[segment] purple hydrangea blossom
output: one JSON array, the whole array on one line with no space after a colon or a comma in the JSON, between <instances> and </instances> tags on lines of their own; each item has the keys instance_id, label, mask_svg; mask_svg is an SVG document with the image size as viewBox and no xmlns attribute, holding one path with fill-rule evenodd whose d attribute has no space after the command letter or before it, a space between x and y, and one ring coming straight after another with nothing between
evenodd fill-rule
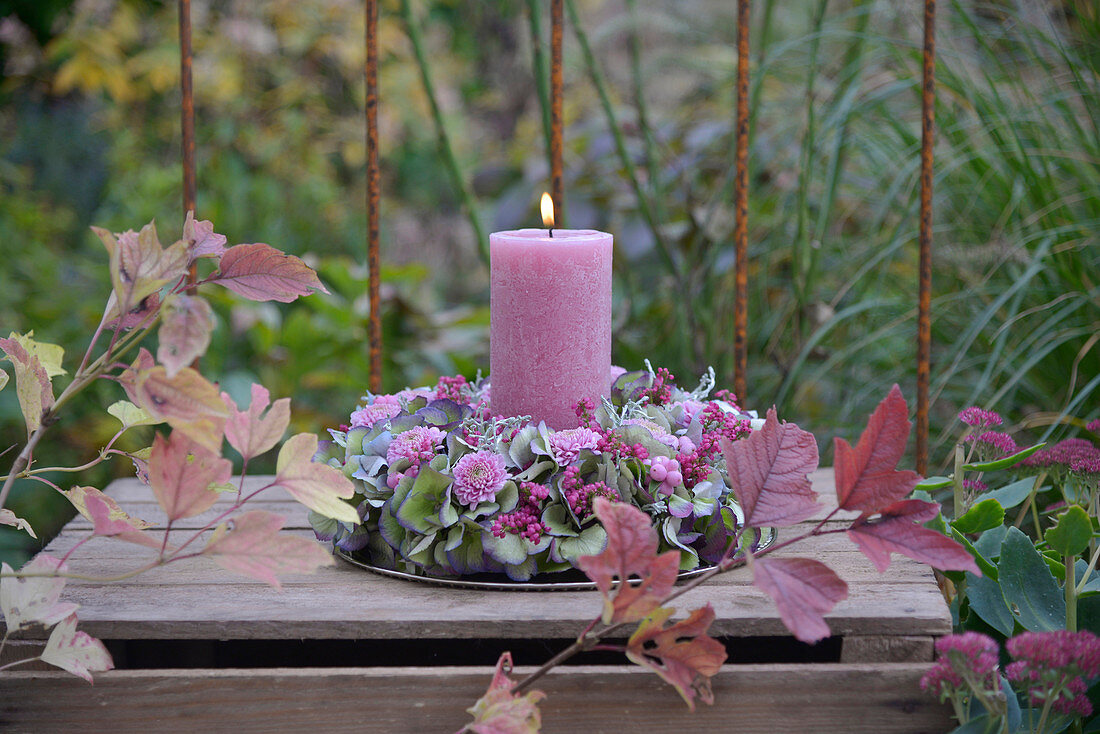
<instances>
[{"instance_id":1,"label":"purple hydrangea blossom","mask_svg":"<svg viewBox=\"0 0 1100 734\"><path fill-rule=\"evenodd\" d=\"M461 503L472 507L484 501L491 501L503 487L509 477L503 457L491 451L480 451L464 455L453 467L454 483L453 490L454 495Z\"/></svg>"}]
</instances>

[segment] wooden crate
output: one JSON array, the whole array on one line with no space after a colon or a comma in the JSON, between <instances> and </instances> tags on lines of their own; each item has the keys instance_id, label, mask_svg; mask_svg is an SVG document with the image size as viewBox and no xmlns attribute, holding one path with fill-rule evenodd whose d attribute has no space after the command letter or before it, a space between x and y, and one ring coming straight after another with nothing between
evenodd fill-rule
<instances>
[{"instance_id":1,"label":"wooden crate","mask_svg":"<svg viewBox=\"0 0 1100 734\"><path fill-rule=\"evenodd\" d=\"M64 599L80 603L81 629L106 641L119 668L96 676L94 687L65 673L31 668L0 673L0 728L13 731L48 730L78 724L86 731L193 730L274 731L322 727L373 732L442 732L458 730L468 718L464 711L485 691L498 653L511 648L520 670L538 664L569 643L601 608L596 592L506 592L444 588L375 575L342 562L315 574L287 578L282 591L223 571L203 559L179 563L112 584L69 582ZM849 583L850 595L827 618L834 636L813 647L797 643L785 632L771 600L750 585L744 570L731 573L676 600L681 611L710 602L718 615L711 634L725 640L732 660L714 680L716 703L690 713L674 690L648 671L593 653L579 664L557 669L538 686L549 695L542 707L545 732L670 732L689 729L749 732L943 732L952 728L948 709L920 691L917 681L930 664L934 639L950 632L950 616L929 569L901 557L881 576L843 536L829 535L779 552L817 558L831 565ZM98 537L75 551L69 562L74 571L93 576L111 575L142 564L150 550ZM129 513L163 526L164 518L147 487L124 479L107 490ZM288 531L312 538L303 508L271 489L249 504L288 517ZM78 516L50 545L47 551L59 557L89 533L89 524ZM42 640L22 639L9 644L0 665L41 647ZM185 538L215 512L179 523L172 540ZM816 490L831 498L831 471L813 476Z\"/></svg>"}]
</instances>

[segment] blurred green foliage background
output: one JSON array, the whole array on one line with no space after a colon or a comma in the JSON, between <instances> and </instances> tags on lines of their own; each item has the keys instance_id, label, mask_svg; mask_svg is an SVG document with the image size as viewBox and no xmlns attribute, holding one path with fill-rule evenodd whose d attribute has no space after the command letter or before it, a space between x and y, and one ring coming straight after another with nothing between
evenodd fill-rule
<instances>
[{"instance_id":1,"label":"blurred green foliage background","mask_svg":"<svg viewBox=\"0 0 1100 734\"><path fill-rule=\"evenodd\" d=\"M760 0L754 3L750 172L750 407L778 406L781 415L817 433L827 462L832 435L852 435L894 381L914 397L921 3L890 0ZM1024 421L1040 436L1067 421L1100 415L1100 12L1093 1L956 0L939 4L933 332L933 446L943 455L959 407L979 403ZM209 291L220 321L203 370L241 400L254 379L293 401L295 430L321 431L342 421L367 383L362 3L358 0L193 0L199 215L235 242L266 242L307 259L332 292L285 305L244 303L224 291ZM615 362L634 369L647 356L690 384L710 364L727 387L732 381L732 191L735 4L724 0L576 0L565 46L567 224L616 234ZM34 332L79 359L108 294L105 254L88 225L122 231L156 218L164 241L176 239L182 221L176 3L160 0L0 0L0 330ZM535 224L538 194L548 187L543 101L534 60L548 33L547 3L536 0L386 0L380 19L384 382L390 390L488 367L488 280L471 222L487 231ZM122 395L106 383L75 405L37 454L52 465L86 462L115 430L102 408ZM67 501L25 484L8 504L48 537L67 517ZM23 432L13 389L0 393L0 451L18 442ZM0 556L17 562L36 546L0 527ZM438 127L446 129L472 211L443 162ZM79 481L100 486L130 468L109 464ZM421 79L429 74L441 114L435 116Z\"/></svg>"}]
</instances>

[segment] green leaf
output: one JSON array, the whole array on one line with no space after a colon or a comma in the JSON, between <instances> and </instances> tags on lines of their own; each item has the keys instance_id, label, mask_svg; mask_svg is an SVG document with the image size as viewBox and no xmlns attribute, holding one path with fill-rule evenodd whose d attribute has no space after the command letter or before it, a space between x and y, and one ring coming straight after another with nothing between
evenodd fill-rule
<instances>
[{"instance_id":1,"label":"green leaf","mask_svg":"<svg viewBox=\"0 0 1100 734\"><path fill-rule=\"evenodd\" d=\"M966 593L971 611L978 615L981 619L1007 637L1012 635L1015 624L1015 619L1004 597L999 583L987 576L979 577L966 571Z\"/></svg>"},{"instance_id":2,"label":"green leaf","mask_svg":"<svg viewBox=\"0 0 1100 734\"><path fill-rule=\"evenodd\" d=\"M575 564L576 558L583 555L597 555L603 552L608 536L601 525L593 525L580 533L577 537L565 538L559 538L555 541L558 555L571 563Z\"/></svg>"},{"instance_id":3,"label":"green leaf","mask_svg":"<svg viewBox=\"0 0 1100 734\"><path fill-rule=\"evenodd\" d=\"M948 487L953 485L953 479L949 477L937 476L927 478L915 485L914 490L932 491Z\"/></svg>"},{"instance_id":4,"label":"green leaf","mask_svg":"<svg viewBox=\"0 0 1100 734\"><path fill-rule=\"evenodd\" d=\"M1008 509L1017 506L1025 500L1030 494L1035 482L1034 478L1027 478L1014 482L999 489L982 494L983 499L996 499L1004 509Z\"/></svg>"},{"instance_id":5,"label":"green leaf","mask_svg":"<svg viewBox=\"0 0 1100 734\"><path fill-rule=\"evenodd\" d=\"M448 502L446 498L446 490L452 481L451 477L442 474L428 467L422 467L407 495L398 508L395 514L402 526L422 534L430 534L439 528L438 516L443 504Z\"/></svg>"},{"instance_id":6,"label":"green leaf","mask_svg":"<svg viewBox=\"0 0 1100 734\"><path fill-rule=\"evenodd\" d=\"M975 559L975 561L984 576L997 580L999 574L997 567L990 562L969 540L965 535L952 528L951 533L951 537L961 544Z\"/></svg>"},{"instance_id":7,"label":"green leaf","mask_svg":"<svg viewBox=\"0 0 1100 734\"><path fill-rule=\"evenodd\" d=\"M519 502L519 493L517 485L514 481L510 480L505 482L502 488L495 496L494 500L499 506L500 513L507 513L513 511Z\"/></svg>"},{"instance_id":8,"label":"green leaf","mask_svg":"<svg viewBox=\"0 0 1100 734\"><path fill-rule=\"evenodd\" d=\"M1015 617L1029 631L1053 631L1063 629L1065 624L1066 607L1062 592L1054 576L1028 537L1017 528L1009 527L1002 545L998 567L1001 590Z\"/></svg>"},{"instance_id":9,"label":"green leaf","mask_svg":"<svg viewBox=\"0 0 1100 734\"><path fill-rule=\"evenodd\" d=\"M153 425L163 422L154 418L141 408L134 404L126 400L119 400L108 407L107 412L116 418L121 422L124 429L138 426Z\"/></svg>"},{"instance_id":10,"label":"green leaf","mask_svg":"<svg viewBox=\"0 0 1100 734\"><path fill-rule=\"evenodd\" d=\"M994 560L999 558L1001 546L1008 529L1004 525L985 531L972 546L983 556Z\"/></svg>"},{"instance_id":11,"label":"green leaf","mask_svg":"<svg viewBox=\"0 0 1100 734\"><path fill-rule=\"evenodd\" d=\"M482 533L482 542L485 552L499 562L510 565L518 565L526 561L528 555L526 542L520 536L507 532L503 538L498 538L490 533Z\"/></svg>"},{"instance_id":12,"label":"green leaf","mask_svg":"<svg viewBox=\"0 0 1100 734\"><path fill-rule=\"evenodd\" d=\"M955 529L965 534L979 533L993 528L1002 525L1004 521L1004 509L996 499L985 499L973 506L963 515L951 522Z\"/></svg>"},{"instance_id":13,"label":"green leaf","mask_svg":"<svg viewBox=\"0 0 1100 734\"><path fill-rule=\"evenodd\" d=\"M572 521L568 512L564 506L560 504L552 504L542 513L541 520L544 523L550 528L549 533L555 536L562 536L575 537L579 534L573 527Z\"/></svg>"},{"instance_id":14,"label":"green leaf","mask_svg":"<svg viewBox=\"0 0 1100 734\"><path fill-rule=\"evenodd\" d=\"M1046 530L1044 537L1048 545L1062 556L1075 556L1083 552L1088 546L1093 534L1092 522L1085 510L1079 506L1073 505L1058 517L1057 525Z\"/></svg>"},{"instance_id":15,"label":"green leaf","mask_svg":"<svg viewBox=\"0 0 1100 734\"><path fill-rule=\"evenodd\" d=\"M1031 455L1045 446L1045 443L1040 443L999 459L989 461L964 464L962 468L968 471L974 471L983 472L997 470L1007 468L1012 466Z\"/></svg>"}]
</instances>

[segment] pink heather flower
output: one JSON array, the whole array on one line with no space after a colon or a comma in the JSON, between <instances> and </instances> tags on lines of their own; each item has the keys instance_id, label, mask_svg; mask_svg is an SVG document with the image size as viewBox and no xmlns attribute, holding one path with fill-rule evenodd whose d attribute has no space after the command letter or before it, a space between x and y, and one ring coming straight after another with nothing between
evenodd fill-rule
<instances>
[{"instance_id":1,"label":"pink heather flower","mask_svg":"<svg viewBox=\"0 0 1100 734\"><path fill-rule=\"evenodd\" d=\"M380 421L389 419L401 412L400 406L392 403L376 403L367 406L361 407L353 412L350 417L351 427L369 427Z\"/></svg>"},{"instance_id":2,"label":"pink heather flower","mask_svg":"<svg viewBox=\"0 0 1100 734\"><path fill-rule=\"evenodd\" d=\"M409 430L401 433L394 437L387 450L387 462L391 466L401 459L407 459L412 463L408 473L414 476L418 473L420 462L431 460L442 445L447 433L436 427L417 426Z\"/></svg>"},{"instance_id":3,"label":"pink heather flower","mask_svg":"<svg viewBox=\"0 0 1100 734\"><path fill-rule=\"evenodd\" d=\"M650 466L649 475L651 480L659 482L658 493L664 496L672 495L676 487L683 485L683 476L680 463L676 460L660 456L644 461Z\"/></svg>"},{"instance_id":4,"label":"pink heather flower","mask_svg":"<svg viewBox=\"0 0 1100 734\"><path fill-rule=\"evenodd\" d=\"M958 417L960 421L967 425L979 428L984 428L1003 424L1003 418L995 412L982 409L975 406L970 406L959 413Z\"/></svg>"},{"instance_id":5,"label":"pink heather flower","mask_svg":"<svg viewBox=\"0 0 1100 734\"><path fill-rule=\"evenodd\" d=\"M1100 434L1100 417L1090 422L1086 425L1086 429L1095 434Z\"/></svg>"},{"instance_id":6,"label":"pink heather flower","mask_svg":"<svg viewBox=\"0 0 1100 734\"><path fill-rule=\"evenodd\" d=\"M947 635L936 641L935 648L938 654L935 666L922 677L920 684L922 689L940 695L941 699L961 692L966 695L967 680L980 685L983 691L994 692L999 690L996 673L998 664L998 647L992 638L977 632Z\"/></svg>"},{"instance_id":7,"label":"pink heather flower","mask_svg":"<svg viewBox=\"0 0 1100 734\"><path fill-rule=\"evenodd\" d=\"M472 507L483 501L491 501L503 487L508 478L505 461L500 455L489 451L480 451L463 456L453 467L454 483L454 494L461 503Z\"/></svg>"},{"instance_id":8,"label":"pink heather flower","mask_svg":"<svg viewBox=\"0 0 1100 734\"><path fill-rule=\"evenodd\" d=\"M551 456L558 465L565 466L575 460L580 452L585 449L592 450L596 449L601 438L600 434L586 427L579 427L550 433L548 441Z\"/></svg>"},{"instance_id":9,"label":"pink heather flower","mask_svg":"<svg viewBox=\"0 0 1100 734\"><path fill-rule=\"evenodd\" d=\"M1052 632L1025 632L1007 641L1006 646L1015 661L1006 667L1007 677L1012 681L1026 684L1029 699L1034 706L1045 706L1049 703L1056 712L1087 717L1092 713L1092 706L1085 694L1086 688L1085 679L1095 678L1100 672L1100 639L1089 631L1072 632L1061 630Z\"/></svg>"}]
</instances>

